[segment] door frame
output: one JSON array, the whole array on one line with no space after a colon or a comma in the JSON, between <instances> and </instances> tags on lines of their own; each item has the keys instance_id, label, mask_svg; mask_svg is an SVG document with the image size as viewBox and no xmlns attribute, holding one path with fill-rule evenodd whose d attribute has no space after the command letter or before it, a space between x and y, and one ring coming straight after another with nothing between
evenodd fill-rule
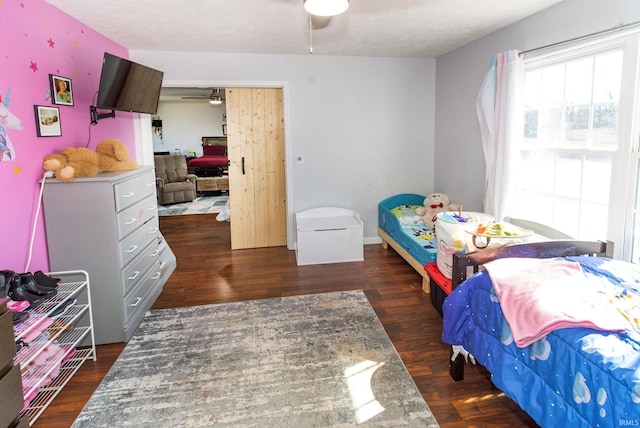
<instances>
[{"instance_id":1,"label":"door frame","mask_svg":"<svg viewBox=\"0 0 640 428\"><path fill-rule=\"evenodd\" d=\"M288 103L289 91L288 82L284 81L234 81L212 80L165 80L161 86L165 87L243 87L266 88L278 88L282 89L282 101L284 124L285 189L286 203L286 212L287 247L290 251L295 249L295 226L294 222L292 197L293 193L292 184L292 164L291 146L289 138L289 118ZM137 141L145 141L138 138Z\"/></svg>"}]
</instances>

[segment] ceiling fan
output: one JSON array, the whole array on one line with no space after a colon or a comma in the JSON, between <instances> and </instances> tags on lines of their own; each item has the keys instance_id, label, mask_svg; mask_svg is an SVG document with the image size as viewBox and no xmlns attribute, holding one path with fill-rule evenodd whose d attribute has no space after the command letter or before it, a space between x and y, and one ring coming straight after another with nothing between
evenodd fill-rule
<instances>
[{"instance_id":1,"label":"ceiling fan","mask_svg":"<svg viewBox=\"0 0 640 428\"><path fill-rule=\"evenodd\" d=\"M223 103L225 99L225 90L222 88L211 88L211 91L209 95L203 95L183 96L180 98L185 99L209 99L210 104L219 105Z\"/></svg>"},{"instance_id":2,"label":"ceiling fan","mask_svg":"<svg viewBox=\"0 0 640 428\"><path fill-rule=\"evenodd\" d=\"M349 0L303 0L304 7L307 12L315 16L326 17L336 16L346 11L349 6Z\"/></svg>"},{"instance_id":3,"label":"ceiling fan","mask_svg":"<svg viewBox=\"0 0 640 428\"><path fill-rule=\"evenodd\" d=\"M309 17L309 53L313 53L312 38L312 30L317 30L327 27L334 16L344 13L349 7L349 0L303 0L303 5Z\"/></svg>"}]
</instances>

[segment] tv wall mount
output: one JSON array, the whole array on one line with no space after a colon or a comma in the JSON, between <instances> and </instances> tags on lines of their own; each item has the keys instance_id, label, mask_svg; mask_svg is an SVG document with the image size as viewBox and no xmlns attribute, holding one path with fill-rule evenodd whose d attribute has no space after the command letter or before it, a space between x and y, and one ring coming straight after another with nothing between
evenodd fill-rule
<instances>
[{"instance_id":1,"label":"tv wall mount","mask_svg":"<svg viewBox=\"0 0 640 428\"><path fill-rule=\"evenodd\" d=\"M97 108L91 104L90 109L90 113L91 125L96 125L100 119L109 118L109 117L114 118L115 118L115 110L111 110L110 112L106 113L99 113L97 112Z\"/></svg>"}]
</instances>

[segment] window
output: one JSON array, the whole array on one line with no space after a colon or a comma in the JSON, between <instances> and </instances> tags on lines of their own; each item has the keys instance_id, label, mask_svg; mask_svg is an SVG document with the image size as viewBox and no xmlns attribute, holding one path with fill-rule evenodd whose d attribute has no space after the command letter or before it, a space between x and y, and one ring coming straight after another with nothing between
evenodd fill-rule
<instances>
[{"instance_id":1,"label":"window","mask_svg":"<svg viewBox=\"0 0 640 428\"><path fill-rule=\"evenodd\" d=\"M599 240L611 240L616 242L616 256L638 262L640 255L640 225L632 226L633 210L640 210L640 192L636 194L626 189L636 189L640 173L636 165L635 146L632 141L636 83L638 56L636 34L596 43L591 41L589 46L577 46L554 53L547 51L544 56L525 58L525 70L523 94L524 125L516 199L513 207L514 217L525 218L552 226L578 239Z\"/></svg>"}]
</instances>

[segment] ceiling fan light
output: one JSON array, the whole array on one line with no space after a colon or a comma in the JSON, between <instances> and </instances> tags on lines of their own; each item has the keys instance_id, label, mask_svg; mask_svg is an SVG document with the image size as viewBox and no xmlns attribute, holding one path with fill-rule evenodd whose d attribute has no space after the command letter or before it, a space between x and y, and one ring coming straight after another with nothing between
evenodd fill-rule
<instances>
[{"instance_id":1,"label":"ceiling fan light","mask_svg":"<svg viewBox=\"0 0 640 428\"><path fill-rule=\"evenodd\" d=\"M304 0L304 7L307 12L314 15L321 16L333 16L338 15L344 12L348 9L349 5L349 0Z\"/></svg>"}]
</instances>

